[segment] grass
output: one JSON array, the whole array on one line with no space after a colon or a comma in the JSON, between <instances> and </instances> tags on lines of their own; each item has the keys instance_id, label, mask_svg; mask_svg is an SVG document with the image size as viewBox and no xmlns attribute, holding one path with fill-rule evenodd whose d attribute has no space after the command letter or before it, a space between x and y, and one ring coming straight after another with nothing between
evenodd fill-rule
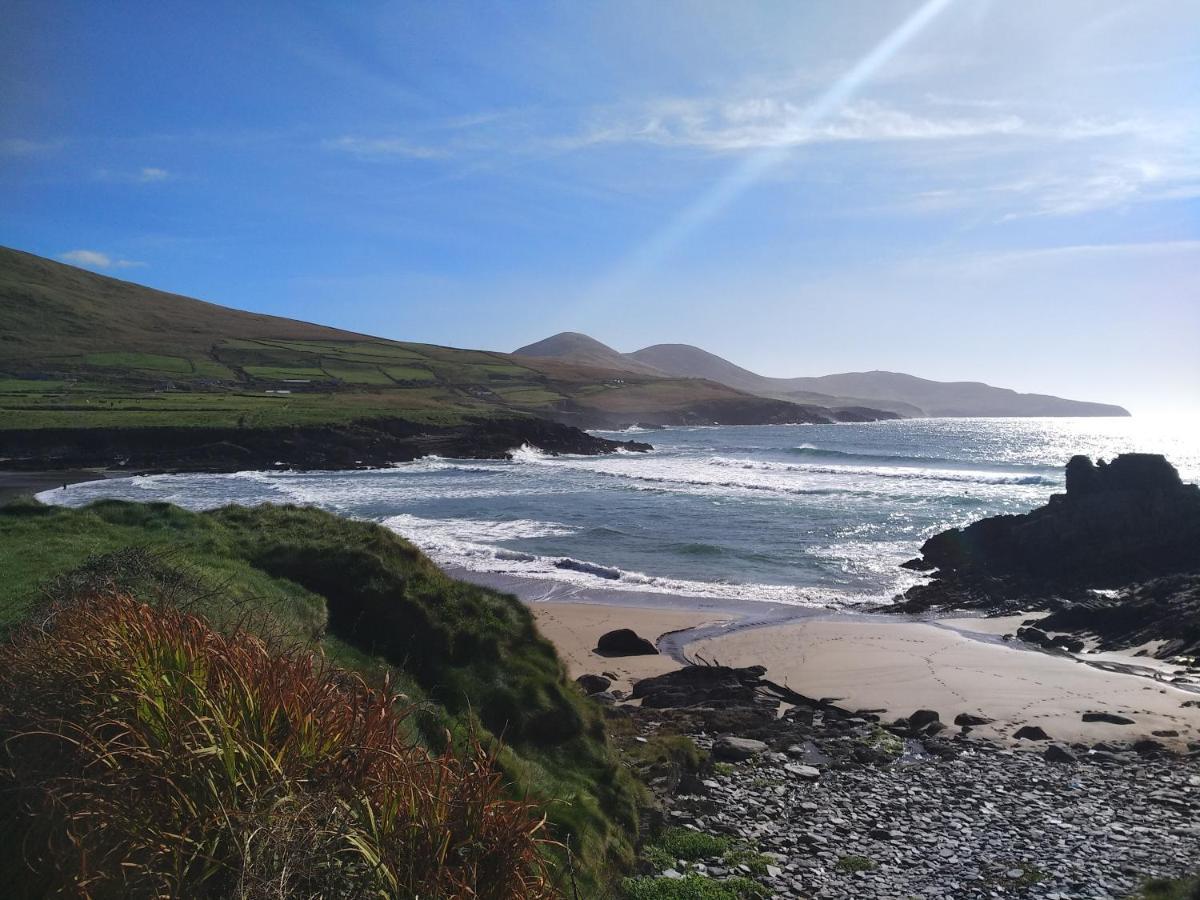
<instances>
[{"instance_id":1,"label":"grass","mask_svg":"<svg viewBox=\"0 0 1200 900\"><path fill-rule=\"evenodd\" d=\"M610 379L557 360L531 360L498 353L374 339L321 326L230 309L128 283L0 247L0 429L172 426L224 427L242 420L243 427L345 423L360 417L389 417L425 422L432 407L445 424L460 424L467 415L545 412L548 405L569 401L585 412L627 416L631 421L709 401L745 402L745 395L709 382L630 375ZM265 389L294 389L289 403L245 411ZM298 389L279 382L305 378L311 383Z\"/></svg>"},{"instance_id":2,"label":"grass","mask_svg":"<svg viewBox=\"0 0 1200 900\"><path fill-rule=\"evenodd\" d=\"M1135 900L1200 900L1200 878L1169 879L1159 878L1149 880L1135 896Z\"/></svg>"},{"instance_id":3,"label":"grass","mask_svg":"<svg viewBox=\"0 0 1200 900\"><path fill-rule=\"evenodd\" d=\"M835 865L837 871L849 874L859 872L873 870L877 865L874 861L866 857L859 855L849 855L840 858Z\"/></svg>"},{"instance_id":4,"label":"grass","mask_svg":"<svg viewBox=\"0 0 1200 900\"><path fill-rule=\"evenodd\" d=\"M723 857L733 844L732 839L726 836L713 835L681 827L672 827L664 830L653 844L673 860L697 861L718 857Z\"/></svg>"},{"instance_id":5,"label":"grass","mask_svg":"<svg viewBox=\"0 0 1200 900\"><path fill-rule=\"evenodd\" d=\"M506 797L493 755L474 742L461 757L451 748L433 755L408 739L399 698L301 648L279 651L245 629L221 633L200 618L170 605L150 605L94 585L53 606L0 650L0 777L7 799L0 821L0 876L16 895L75 893L88 896L356 896L544 898L554 897L537 806Z\"/></svg>"},{"instance_id":6,"label":"grass","mask_svg":"<svg viewBox=\"0 0 1200 900\"><path fill-rule=\"evenodd\" d=\"M192 373L192 366L188 360L181 357L144 353L107 352L86 354L83 358L83 364L94 366L140 369L172 373Z\"/></svg>"},{"instance_id":7,"label":"grass","mask_svg":"<svg viewBox=\"0 0 1200 900\"><path fill-rule=\"evenodd\" d=\"M606 878L632 862L639 790L607 745L602 714L569 682L551 644L539 637L528 609L515 598L450 579L410 544L381 527L295 507L228 508L197 514L165 504L135 504L107 501L76 510L20 503L0 510L0 629L26 620L44 593L43 586L72 571L101 572L115 584L128 586L138 597L157 596L173 585L186 584L196 612L220 626L252 620L255 631L317 650L376 684L387 674L418 706L408 723L416 739L440 753L448 731L458 747L475 734L488 748L505 739L496 762L521 795L546 806L550 837L573 846L581 889L598 898Z\"/></svg>"},{"instance_id":8,"label":"grass","mask_svg":"<svg viewBox=\"0 0 1200 900\"><path fill-rule=\"evenodd\" d=\"M718 880L699 875L691 875L676 879L657 877L642 877L625 879L623 889L628 900L759 900L770 896L769 892L759 884L749 879L737 878Z\"/></svg>"}]
</instances>

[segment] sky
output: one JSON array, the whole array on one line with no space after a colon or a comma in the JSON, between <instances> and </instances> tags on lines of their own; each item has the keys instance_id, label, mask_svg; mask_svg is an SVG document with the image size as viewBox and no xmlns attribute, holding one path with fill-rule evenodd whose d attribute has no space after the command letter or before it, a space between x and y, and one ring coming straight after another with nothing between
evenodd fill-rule
<instances>
[{"instance_id":1,"label":"sky","mask_svg":"<svg viewBox=\"0 0 1200 900\"><path fill-rule=\"evenodd\" d=\"M766 375L789 376L881 369L1124 404L1138 415L1200 410L1200 1L1177 0L809 0L805 2L621 2L97 3L9 0L0 48L0 243L192 297L402 339L507 351L562 330L583 331L626 352L657 342L692 342Z\"/></svg>"}]
</instances>

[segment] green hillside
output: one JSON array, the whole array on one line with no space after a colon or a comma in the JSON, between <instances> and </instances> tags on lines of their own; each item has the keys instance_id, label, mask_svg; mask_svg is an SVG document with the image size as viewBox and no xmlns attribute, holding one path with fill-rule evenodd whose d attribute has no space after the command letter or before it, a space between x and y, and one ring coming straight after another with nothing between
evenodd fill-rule
<instances>
[{"instance_id":1,"label":"green hillside","mask_svg":"<svg viewBox=\"0 0 1200 900\"><path fill-rule=\"evenodd\" d=\"M386 340L297 321L240 311L110 278L15 250L0 248L0 429L122 427L149 425L247 427L348 422L383 417L450 426L472 416L531 414L587 425L645 420L670 423L709 419L732 421L731 413L764 421L819 421L800 407L752 397L714 382L612 371L553 360L533 360L506 354Z\"/></svg>"},{"instance_id":2,"label":"green hillside","mask_svg":"<svg viewBox=\"0 0 1200 900\"><path fill-rule=\"evenodd\" d=\"M450 579L412 545L382 527L296 507L227 508L199 514L164 504L135 504L107 501L76 510L27 503L0 507L0 638L50 599L95 591L128 593L145 602L185 609L223 629L248 628L283 649L299 646L315 649L379 685L386 674L412 704L411 738L438 751L448 733L465 744L473 731L491 745L501 736L506 747L499 761L516 794L545 806L553 837L574 847L581 892L599 898L608 875L631 860L638 788L609 752L601 712L568 680L552 645L538 634L530 610L514 597Z\"/></svg>"}]
</instances>

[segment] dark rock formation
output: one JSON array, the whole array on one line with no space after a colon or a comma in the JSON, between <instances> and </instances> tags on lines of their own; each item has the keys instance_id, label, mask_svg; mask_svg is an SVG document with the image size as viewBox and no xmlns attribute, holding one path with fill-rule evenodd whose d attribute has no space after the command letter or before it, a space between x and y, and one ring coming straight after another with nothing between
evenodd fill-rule
<instances>
[{"instance_id":1,"label":"dark rock formation","mask_svg":"<svg viewBox=\"0 0 1200 900\"><path fill-rule=\"evenodd\" d=\"M601 636L597 644L596 652L609 656L650 655L655 655L659 652L652 642L639 636L633 629L624 628L608 632ZM635 689L634 697L638 696Z\"/></svg>"},{"instance_id":2,"label":"dark rock formation","mask_svg":"<svg viewBox=\"0 0 1200 900\"><path fill-rule=\"evenodd\" d=\"M1124 454L1107 464L1094 465L1085 457L1075 456L1067 466L1067 494L1053 496L1046 505L1023 515L1003 515L982 520L962 529L950 529L927 540L921 549L921 560L912 568L936 567L940 572L1039 581L1070 586L1118 587L1136 580L1200 569L1200 488L1182 483L1175 469L1160 455Z\"/></svg>"},{"instance_id":3,"label":"dark rock formation","mask_svg":"<svg viewBox=\"0 0 1200 900\"><path fill-rule=\"evenodd\" d=\"M634 699L641 699L643 708L675 708L705 706L711 708L726 708L742 706L754 706L758 701L758 692L765 669L760 666L737 668L722 666L687 666L665 674L639 680L633 687L631 695Z\"/></svg>"},{"instance_id":4,"label":"dark rock formation","mask_svg":"<svg viewBox=\"0 0 1200 900\"><path fill-rule=\"evenodd\" d=\"M1023 726L1014 733L1013 737L1019 740L1042 741L1051 740L1050 736L1039 726Z\"/></svg>"},{"instance_id":5,"label":"dark rock formation","mask_svg":"<svg viewBox=\"0 0 1200 900\"><path fill-rule=\"evenodd\" d=\"M893 610L916 613L935 608L977 608L1000 613L1035 608L1050 610L1051 615L1017 632L1021 641L1077 654L1085 648L1080 639L1062 633L1050 638L1048 631L1094 634L1101 639L1101 649L1118 649L1161 638L1170 641L1155 654L1162 658L1200 653L1200 487L1183 483L1175 469L1160 455L1124 454L1109 463L1093 464L1087 457L1075 456L1067 465L1067 493L1052 496L1047 504L1026 514L997 516L933 536L921 548L921 557L904 565L922 571L937 570L931 582L911 588Z\"/></svg>"},{"instance_id":6,"label":"dark rock formation","mask_svg":"<svg viewBox=\"0 0 1200 900\"><path fill-rule=\"evenodd\" d=\"M457 426L429 426L398 419L374 419L344 424L288 426L266 428L160 427L128 428L57 428L0 431L0 462L5 468L38 470L91 467L117 467L137 471L235 471L251 469L298 469L327 470L376 468L433 454L461 458L504 458L526 443L548 453L597 454L626 450L641 451L652 449L649 444L602 439L567 425L529 417L477 419Z\"/></svg>"},{"instance_id":7,"label":"dark rock formation","mask_svg":"<svg viewBox=\"0 0 1200 900\"><path fill-rule=\"evenodd\" d=\"M1117 725L1130 725L1135 724L1133 720L1126 717L1111 713L1103 712L1087 712L1082 714L1082 722L1099 722Z\"/></svg>"}]
</instances>

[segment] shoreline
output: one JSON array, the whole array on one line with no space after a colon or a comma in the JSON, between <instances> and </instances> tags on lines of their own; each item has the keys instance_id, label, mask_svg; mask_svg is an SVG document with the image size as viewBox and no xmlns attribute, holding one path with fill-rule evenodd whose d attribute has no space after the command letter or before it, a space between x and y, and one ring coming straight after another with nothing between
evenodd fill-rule
<instances>
[{"instance_id":1,"label":"shoreline","mask_svg":"<svg viewBox=\"0 0 1200 900\"><path fill-rule=\"evenodd\" d=\"M1025 616L994 619L955 612L944 617L885 615L757 601L738 601L634 590L606 589L502 573L489 573L444 566L450 576L516 595L535 612L542 632L556 644L571 676L610 671L617 689L627 690L634 679L659 674L692 662L767 666L769 677L807 695L837 697L863 709L887 708L887 718L905 716L921 706L937 709L948 719L962 711L997 719L979 734L1009 741L1007 732L1022 724L1044 724L1053 738L1086 741L1149 738L1178 746L1200 738L1200 709L1181 704L1200 695L1200 685L1171 683L1169 665L1135 657L1132 652L1074 656L1002 640ZM79 468L71 471L0 472L0 506L19 496L74 483L143 473ZM591 651L602 632L628 626L656 643L660 656L603 658ZM1126 712L1136 725L1120 726L1080 722L1082 711ZM994 683L1009 680L1001 692Z\"/></svg>"},{"instance_id":2,"label":"shoreline","mask_svg":"<svg viewBox=\"0 0 1200 900\"><path fill-rule=\"evenodd\" d=\"M876 711L886 720L907 716L920 707L938 710L946 722L962 712L995 720L974 729L973 734L1016 747L1041 748L1043 744L1015 740L1012 733L1024 725L1041 726L1056 741L1087 743L1153 740L1180 751L1200 739L1200 707L1184 707L1183 703L1200 700L1200 684L1174 684L1164 679L1164 668L1143 664L1134 655L1106 653L1100 659L1055 652L1000 638L1016 624L1009 620L957 616L936 618L845 612L767 604L764 610L684 596L596 590L570 585L540 585L537 579L450 570L455 577L516 594L533 612L544 635L556 644L571 677L611 672L617 689L627 690L633 679L660 674L690 663L767 667L767 677L805 695L832 700L848 708ZM593 652L602 632L628 626L657 645L659 656L610 658ZM1089 712L1111 713L1134 720L1130 726L1081 720Z\"/></svg>"}]
</instances>

